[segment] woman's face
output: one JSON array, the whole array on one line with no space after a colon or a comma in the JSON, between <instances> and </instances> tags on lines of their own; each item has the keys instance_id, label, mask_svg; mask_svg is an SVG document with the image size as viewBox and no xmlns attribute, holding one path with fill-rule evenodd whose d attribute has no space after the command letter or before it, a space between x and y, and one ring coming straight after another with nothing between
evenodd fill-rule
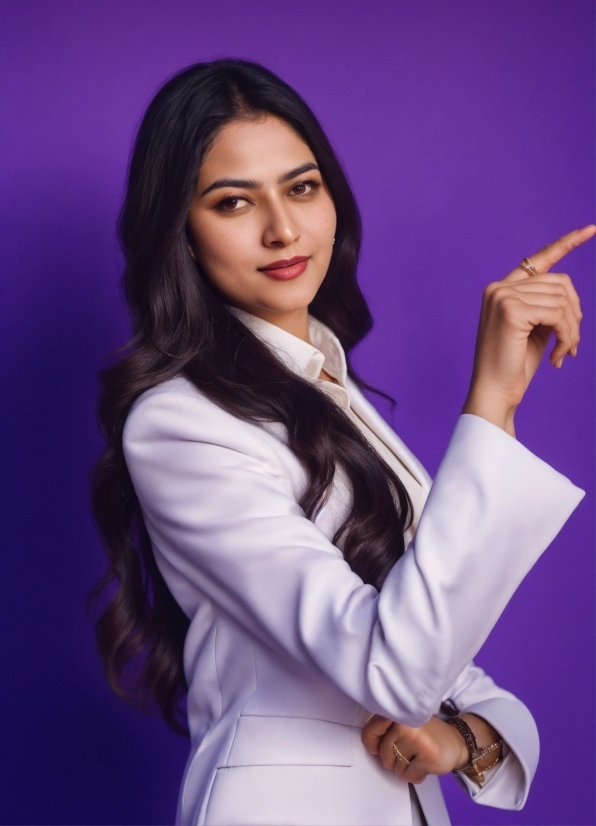
<instances>
[{"instance_id":1,"label":"woman's face","mask_svg":"<svg viewBox=\"0 0 596 826\"><path fill-rule=\"evenodd\" d=\"M285 315L304 315L324 278L330 261L336 224L335 208L310 148L284 121L272 116L256 120L231 122L220 131L203 161L187 224L193 252L204 272L232 304L275 323ZM277 264L274 269L264 270L272 264Z\"/></svg>"}]
</instances>

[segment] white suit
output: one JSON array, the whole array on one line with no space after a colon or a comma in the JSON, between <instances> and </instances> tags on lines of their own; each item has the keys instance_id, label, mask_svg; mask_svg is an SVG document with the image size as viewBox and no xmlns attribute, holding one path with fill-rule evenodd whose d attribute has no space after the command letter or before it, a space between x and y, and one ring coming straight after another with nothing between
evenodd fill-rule
<instances>
[{"instance_id":1,"label":"white suit","mask_svg":"<svg viewBox=\"0 0 596 826\"><path fill-rule=\"evenodd\" d=\"M146 391L132 407L124 431L124 452L160 569L171 591L191 621L185 645L191 751L182 784L177 815L178 824L356 826L413 823L408 786L364 749L359 734L370 711L414 727L424 724L446 698L488 720L506 740L505 759L489 772L482 790L459 773L477 803L512 809L522 808L538 761L538 735L528 708L471 663L515 590L583 497L583 492L499 428L474 415L461 415L431 489L428 475L345 373L345 358L340 343L326 326L309 316L311 345L246 312L231 308L287 365L342 401L369 428L409 479L423 491L415 535L404 556L392 568L380 592L362 582L330 540L348 512L350 492L339 468L328 503L311 522L298 505L307 474L288 447L280 424L258 426L239 420L214 404L182 377ZM431 776L415 788L429 826L449 823L437 777ZM317 380L322 364L341 386Z\"/></svg>"}]
</instances>

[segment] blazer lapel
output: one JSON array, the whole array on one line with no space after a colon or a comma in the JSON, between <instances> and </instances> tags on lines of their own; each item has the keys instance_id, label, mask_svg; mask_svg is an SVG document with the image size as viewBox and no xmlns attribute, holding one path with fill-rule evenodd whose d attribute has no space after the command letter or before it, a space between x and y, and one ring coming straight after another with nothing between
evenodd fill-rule
<instances>
[{"instance_id":1,"label":"blazer lapel","mask_svg":"<svg viewBox=\"0 0 596 826\"><path fill-rule=\"evenodd\" d=\"M432 479L422 465L414 456L371 404L364 396L355 383L347 376L346 383L349 389L350 403L354 411L375 433L398 458L412 475L420 484L427 493L432 484Z\"/></svg>"}]
</instances>

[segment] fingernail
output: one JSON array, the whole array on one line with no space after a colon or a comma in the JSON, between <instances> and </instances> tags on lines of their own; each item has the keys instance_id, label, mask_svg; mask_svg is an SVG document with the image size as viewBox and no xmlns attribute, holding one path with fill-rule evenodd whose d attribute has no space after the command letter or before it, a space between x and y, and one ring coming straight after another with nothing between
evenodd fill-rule
<instances>
[{"instance_id":1,"label":"fingernail","mask_svg":"<svg viewBox=\"0 0 596 826\"><path fill-rule=\"evenodd\" d=\"M577 345L575 345L572 350L572 356L574 356L575 357L577 355L578 349Z\"/></svg>"},{"instance_id":2,"label":"fingernail","mask_svg":"<svg viewBox=\"0 0 596 826\"><path fill-rule=\"evenodd\" d=\"M557 368L561 368L563 362L563 358L565 357L561 357L555 364L555 365Z\"/></svg>"}]
</instances>

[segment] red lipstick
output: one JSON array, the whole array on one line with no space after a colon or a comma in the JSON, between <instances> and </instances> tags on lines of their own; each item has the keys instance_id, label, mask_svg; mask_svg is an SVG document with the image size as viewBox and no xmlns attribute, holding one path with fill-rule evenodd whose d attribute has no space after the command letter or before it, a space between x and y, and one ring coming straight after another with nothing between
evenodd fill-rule
<instances>
[{"instance_id":1,"label":"red lipstick","mask_svg":"<svg viewBox=\"0 0 596 826\"><path fill-rule=\"evenodd\" d=\"M309 256L296 256L292 258L279 260L258 269L266 275L277 280L288 280L297 277L305 271L308 262Z\"/></svg>"}]
</instances>

